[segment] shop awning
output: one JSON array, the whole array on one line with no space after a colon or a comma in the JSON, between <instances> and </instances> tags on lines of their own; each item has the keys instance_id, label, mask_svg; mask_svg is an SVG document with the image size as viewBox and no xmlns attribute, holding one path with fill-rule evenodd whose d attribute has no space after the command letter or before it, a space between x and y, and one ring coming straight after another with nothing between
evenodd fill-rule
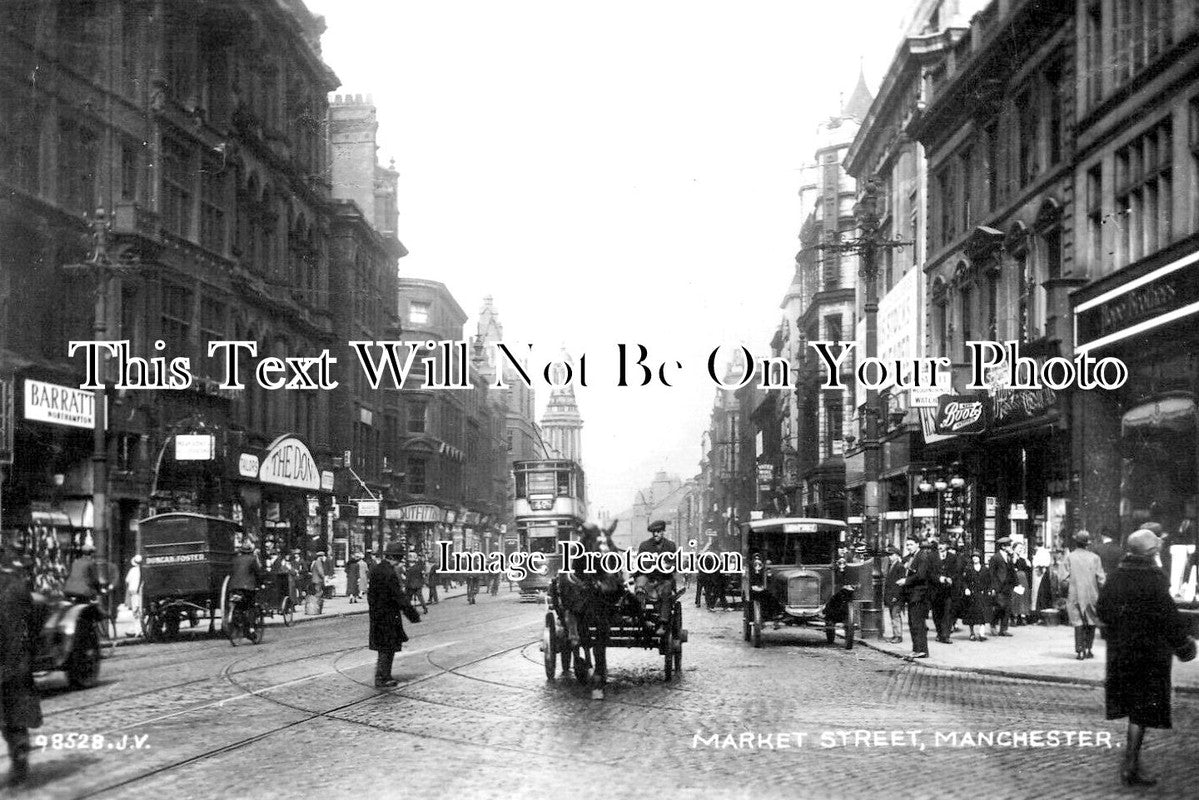
<instances>
[{"instance_id":1,"label":"shop awning","mask_svg":"<svg viewBox=\"0 0 1199 800\"><path fill-rule=\"evenodd\" d=\"M1188 397L1170 397L1137 406L1124 414L1122 418L1122 435L1127 436L1136 433L1149 433L1159 430L1164 431L1187 432L1195 428L1195 401Z\"/></svg>"},{"instance_id":2,"label":"shop awning","mask_svg":"<svg viewBox=\"0 0 1199 800\"><path fill-rule=\"evenodd\" d=\"M71 522L67 515L64 511L56 509L52 510L35 510L30 511L32 524L36 526L61 527L71 527Z\"/></svg>"}]
</instances>

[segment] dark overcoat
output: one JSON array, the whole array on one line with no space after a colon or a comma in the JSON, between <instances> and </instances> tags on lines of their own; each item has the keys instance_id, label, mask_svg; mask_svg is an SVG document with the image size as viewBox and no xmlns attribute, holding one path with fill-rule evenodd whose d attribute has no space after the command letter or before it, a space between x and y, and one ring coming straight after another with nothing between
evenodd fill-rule
<instances>
[{"instance_id":1,"label":"dark overcoat","mask_svg":"<svg viewBox=\"0 0 1199 800\"><path fill-rule=\"evenodd\" d=\"M1128 717L1131 723L1149 727L1171 728L1171 665L1175 653L1189 644L1187 623L1170 596L1168 578L1151 560L1128 556L1100 590L1096 609L1107 641L1106 656L1106 715L1108 719Z\"/></svg>"},{"instance_id":2,"label":"dark overcoat","mask_svg":"<svg viewBox=\"0 0 1199 800\"><path fill-rule=\"evenodd\" d=\"M1013 589L1018 585L1018 580L1016 575L1015 566L1000 553L996 552L989 560L987 565L993 579L995 591L993 606L1006 610L1010 608Z\"/></svg>"},{"instance_id":3,"label":"dark overcoat","mask_svg":"<svg viewBox=\"0 0 1199 800\"><path fill-rule=\"evenodd\" d=\"M265 579L261 565L256 555L252 553L239 553L233 557L229 586L229 590L239 590L254 591L265 582Z\"/></svg>"},{"instance_id":4,"label":"dark overcoat","mask_svg":"<svg viewBox=\"0 0 1199 800\"><path fill-rule=\"evenodd\" d=\"M359 567L360 561L356 558L352 557L347 561L345 569L346 579L346 594L351 596L359 593Z\"/></svg>"},{"instance_id":5,"label":"dark overcoat","mask_svg":"<svg viewBox=\"0 0 1199 800\"><path fill-rule=\"evenodd\" d=\"M971 566L961 575L961 582L963 594L961 605L961 621L967 625L980 625L988 623L991 617L992 599L994 592L994 586L992 577L988 568L984 566L976 572ZM967 589L971 592L968 596L964 594Z\"/></svg>"},{"instance_id":6,"label":"dark overcoat","mask_svg":"<svg viewBox=\"0 0 1199 800\"><path fill-rule=\"evenodd\" d=\"M903 604L904 600L903 586L897 583L899 579L905 577L907 570L907 564L901 560L896 560L888 569L885 576L884 589L884 604L889 607Z\"/></svg>"},{"instance_id":7,"label":"dark overcoat","mask_svg":"<svg viewBox=\"0 0 1199 800\"><path fill-rule=\"evenodd\" d=\"M42 725L41 708L32 670L37 631L32 630L33 616L32 585L23 570L0 564L0 728L36 728Z\"/></svg>"},{"instance_id":8,"label":"dark overcoat","mask_svg":"<svg viewBox=\"0 0 1199 800\"><path fill-rule=\"evenodd\" d=\"M910 605L929 601L936 586L940 562L935 550L922 545L920 549L913 557L908 564L905 577L905 601Z\"/></svg>"},{"instance_id":9,"label":"dark overcoat","mask_svg":"<svg viewBox=\"0 0 1199 800\"><path fill-rule=\"evenodd\" d=\"M399 651L408 639L402 622L405 615L412 623L420 622L420 615L410 603L395 569L390 562L383 560L373 566L368 576L369 632L369 648L378 651Z\"/></svg>"}]
</instances>

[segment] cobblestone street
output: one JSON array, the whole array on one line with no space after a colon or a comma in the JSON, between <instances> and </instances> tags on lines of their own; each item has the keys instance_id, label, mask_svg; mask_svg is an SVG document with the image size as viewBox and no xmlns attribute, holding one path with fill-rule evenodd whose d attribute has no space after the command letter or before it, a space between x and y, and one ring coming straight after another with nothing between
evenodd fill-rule
<instances>
[{"instance_id":1,"label":"cobblestone street","mask_svg":"<svg viewBox=\"0 0 1199 800\"><path fill-rule=\"evenodd\" d=\"M232 648L221 638L119 648L105 663L101 687L89 691L63 692L58 675L43 680L47 750L37 752L27 797L212 796L278 796L282 788L329 797L401 796L513 797L555 792L592 797L637 791L739 797L981 796L1122 796L1116 777L1124 726L1103 720L1102 689L942 671L902 661L865 647L828 647L819 631L782 630L758 651L741 641L740 614L685 609L692 640L685 646L682 680L663 683L661 658L653 651L615 649L608 653L611 679L606 700L596 701L571 676L547 684L538 646L543 610L505 593L470 607L457 597L431 609L396 662L397 689L379 693L371 686L374 655L365 648L366 616L359 615L270 630L263 646ZM1199 777L1195 760L1199 708L1195 695L1177 695L1174 731L1149 733L1145 764L1163 780L1150 796L1183 796ZM1084 746L1007 746L997 732L1088 731ZM54 735L74 733L89 736L89 749L54 749ZM979 733L997 733L994 745L977 745Z\"/></svg>"}]
</instances>

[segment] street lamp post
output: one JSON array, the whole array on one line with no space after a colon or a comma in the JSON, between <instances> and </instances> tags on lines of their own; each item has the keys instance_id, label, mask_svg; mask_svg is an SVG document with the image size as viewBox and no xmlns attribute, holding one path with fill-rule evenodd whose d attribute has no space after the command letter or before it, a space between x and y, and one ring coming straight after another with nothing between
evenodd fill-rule
<instances>
[{"instance_id":1,"label":"street lamp post","mask_svg":"<svg viewBox=\"0 0 1199 800\"><path fill-rule=\"evenodd\" d=\"M883 548L879 503L881 472L881 444L879 438L878 389L868 384L865 402L865 428L862 443L865 476L863 533L873 561L870 598L861 607L861 629L863 634L882 638L883 574L882 562ZM865 319L865 358L877 357L877 320L878 304L877 281L879 268L878 255L880 250L908 246L909 242L882 238L880 227L879 205L882 198L879 180L872 178L866 181L854 210L859 236L851 240L839 240L820 246L822 250L857 254L859 261L859 274L865 285L864 311Z\"/></svg>"}]
</instances>

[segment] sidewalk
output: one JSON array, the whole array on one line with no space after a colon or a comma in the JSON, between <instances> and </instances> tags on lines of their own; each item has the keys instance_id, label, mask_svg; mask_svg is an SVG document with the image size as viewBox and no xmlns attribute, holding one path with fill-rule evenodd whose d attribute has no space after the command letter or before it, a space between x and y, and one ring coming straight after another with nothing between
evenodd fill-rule
<instances>
[{"instance_id":1,"label":"sidewalk","mask_svg":"<svg viewBox=\"0 0 1199 800\"><path fill-rule=\"evenodd\" d=\"M342 595L324 601L322 614L316 615L304 615L302 602L295 612L293 626L316 620L338 618L369 613L364 594L361 602L350 603L350 597ZM116 624L117 634L113 642L113 646L125 646L145 643L139 622L133 618L132 613L122 605L118 611ZM203 618L193 629L185 619L180 628L180 641L196 635L207 635L209 621ZM439 597L442 602L451 598L465 596L465 585L439 592ZM266 617L266 627L283 626L283 618L277 614L273 617ZM221 628L219 618L214 629L219 633ZM429 606L430 610L435 606Z\"/></svg>"},{"instance_id":2,"label":"sidewalk","mask_svg":"<svg viewBox=\"0 0 1199 800\"><path fill-rule=\"evenodd\" d=\"M964 626L950 637L953 644L948 645L935 641L935 633L929 624L929 658L914 662L928 667L1056 682L1102 685L1104 681L1106 646L1100 634L1095 637L1094 658L1078 662L1074 653L1073 628L1063 625L1054 626L1034 625L1009 628L1010 637L988 637L986 641L976 642L969 641L969 629ZM1185 664L1174 659L1172 670L1174 687L1180 692L1199 694L1199 658ZM904 657L911 655L911 634L904 626L902 644L873 640L858 640L860 644L893 656Z\"/></svg>"}]
</instances>

